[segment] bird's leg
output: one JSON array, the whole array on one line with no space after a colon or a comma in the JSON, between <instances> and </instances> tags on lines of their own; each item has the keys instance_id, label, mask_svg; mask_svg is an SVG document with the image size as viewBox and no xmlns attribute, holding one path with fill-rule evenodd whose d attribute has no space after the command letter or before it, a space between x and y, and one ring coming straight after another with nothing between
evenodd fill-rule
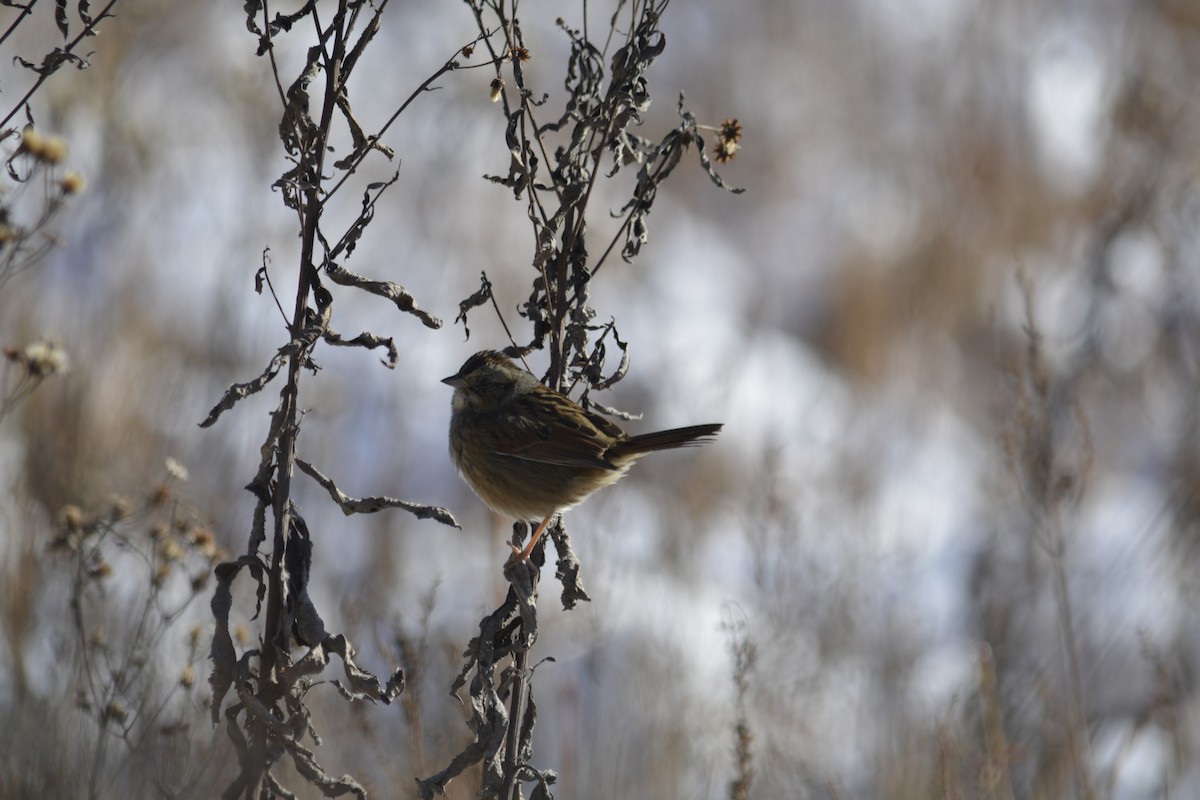
<instances>
[{"instance_id":1,"label":"bird's leg","mask_svg":"<svg viewBox=\"0 0 1200 800\"><path fill-rule=\"evenodd\" d=\"M556 514L552 513L543 520L538 526L532 535L528 543L522 550L513 545L509 545L513 550L513 554L511 558L518 561L523 561L528 560L533 549L541 537L551 521L555 518Z\"/></svg>"}]
</instances>

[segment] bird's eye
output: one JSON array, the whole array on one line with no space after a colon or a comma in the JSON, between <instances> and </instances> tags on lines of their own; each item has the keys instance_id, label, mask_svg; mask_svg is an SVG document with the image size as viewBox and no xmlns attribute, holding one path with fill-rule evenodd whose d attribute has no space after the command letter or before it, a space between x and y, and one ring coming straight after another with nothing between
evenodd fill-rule
<instances>
[{"instance_id":1,"label":"bird's eye","mask_svg":"<svg viewBox=\"0 0 1200 800\"><path fill-rule=\"evenodd\" d=\"M476 381L476 386L479 388L487 388L492 385L492 381L490 378L482 377Z\"/></svg>"}]
</instances>

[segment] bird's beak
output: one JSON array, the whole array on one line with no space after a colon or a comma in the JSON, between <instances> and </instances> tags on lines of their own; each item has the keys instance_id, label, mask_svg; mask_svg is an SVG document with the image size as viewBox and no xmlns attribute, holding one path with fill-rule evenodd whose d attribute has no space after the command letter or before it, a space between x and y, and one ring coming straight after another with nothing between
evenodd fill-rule
<instances>
[{"instance_id":1,"label":"bird's beak","mask_svg":"<svg viewBox=\"0 0 1200 800\"><path fill-rule=\"evenodd\" d=\"M441 380L441 382L457 389L465 388L467 384L465 380L460 375L454 375Z\"/></svg>"}]
</instances>

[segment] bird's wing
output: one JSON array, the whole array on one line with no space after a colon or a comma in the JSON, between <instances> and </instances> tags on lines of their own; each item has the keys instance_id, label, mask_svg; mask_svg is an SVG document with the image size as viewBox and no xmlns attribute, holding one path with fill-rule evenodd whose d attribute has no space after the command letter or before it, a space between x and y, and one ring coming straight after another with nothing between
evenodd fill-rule
<instances>
[{"instance_id":1,"label":"bird's wing","mask_svg":"<svg viewBox=\"0 0 1200 800\"><path fill-rule=\"evenodd\" d=\"M593 415L573 419L547 408L541 413L515 408L498 412L495 420L498 431L505 432L495 438L493 451L501 455L545 464L611 470L621 469L607 458L607 453L615 438L625 436L615 425ZM521 400L531 402L546 402L541 398L528 397Z\"/></svg>"}]
</instances>

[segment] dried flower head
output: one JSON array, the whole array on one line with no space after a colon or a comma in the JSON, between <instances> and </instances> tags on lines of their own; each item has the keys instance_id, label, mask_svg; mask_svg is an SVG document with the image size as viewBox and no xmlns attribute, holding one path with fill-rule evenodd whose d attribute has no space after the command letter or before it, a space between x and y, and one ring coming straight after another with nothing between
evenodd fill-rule
<instances>
[{"instance_id":1,"label":"dried flower head","mask_svg":"<svg viewBox=\"0 0 1200 800\"><path fill-rule=\"evenodd\" d=\"M127 497L116 495L111 498L109 514L111 520L118 521L127 518L133 511L133 504Z\"/></svg>"},{"instance_id":2,"label":"dried flower head","mask_svg":"<svg viewBox=\"0 0 1200 800\"><path fill-rule=\"evenodd\" d=\"M162 545L161 552L162 557L168 561L179 561L183 559L186 554L183 548L173 539L169 539Z\"/></svg>"},{"instance_id":3,"label":"dried flower head","mask_svg":"<svg viewBox=\"0 0 1200 800\"><path fill-rule=\"evenodd\" d=\"M474 44L468 44L461 49L461 53L464 58L469 58L473 55L474 49Z\"/></svg>"},{"instance_id":4,"label":"dried flower head","mask_svg":"<svg viewBox=\"0 0 1200 800\"><path fill-rule=\"evenodd\" d=\"M45 138L31 126L27 126L22 133L22 140L20 150L33 156L38 157L45 143Z\"/></svg>"},{"instance_id":5,"label":"dried flower head","mask_svg":"<svg viewBox=\"0 0 1200 800\"><path fill-rule=\"evenodd\" d=\"M174 478L181 481L186 481L190 478L188 471L184 465L174 458L168 457L165 461L165 467L169 475Z\"/></svg>"},{"instance_id":6,"label":"dried flower head","mask_svg":"<svg viewBox=\"0 0 1200 800\"><path fill-rule=\"evenodd\" d=\"M113 700L106 708L104 713L105 719L110 719L120 724L124 722L128 716L128 712L125 706L118 700Z\"/></svg>"},{"instance_id":7,"label":"dried flower head","mask_svg":"<svg viewBox=\"0 0 1200 800\"><path fill-rule=\"evenodd\" d=\"M6 349L6 355L9 359L19 362L32 377L42 378L65 372L69 369L69 359L66 352L59 343L51 340L38 340L27 346L23 352L17 353Z\"/></svg>"},{"instance_id":8,"label":"dried flower head","mask_svg":"<svg viewBox=\"0 0 1200 800\"><path fill-rule=\"evenodd\" d=\"M188 665L183 668L180 674L179 682L182 687L189 689L192 687L195 681L195 671L193 665Z\"/></svg>"},{"instance_id":9,"label":"dried flower head","mask_svg":"<svg viewBox=\"0 0 1200 800\"><path fill-rule=\"evenodd\" d=\"M190 535L190 542L204 558L211 560L215 554L217 549L215 534L209 529L202 527L198 527L193 530Z\"/></svg>"},{"instance_id":10,"label":"dried flower head","mask_svg":"<svg viewBox=\"0 0 1200 800\"><path fill-rule=\"evenodd\" d=\"M80 172L73 171L68 171L63 176L59 183L60 188L64 194L71 195L82 193L86 187L86 181Z\"/></svg>"},{"instance_id":11,"label":"dried flower head","mask_svg":"<svg viewBox=\"0 0 1200 800\"><path fill-rule=\"evenodd\" d=\"M529 50L525 47L521 46L510 52L512 60L523 63L529 61L531 57Z\"/></svg>"},{"instance_id":12,"label":"dried flower head","mask_svg":"<svg viewBox=\"0 0 1200 800\"><path fill-rule=\"evenodd\" d=\"M150 494L147 501L150 506L157 507L161 507L170 501L172 494L170 487L165 484L158 484L151 489Z\"/></svg>"},{"instance_id":13,"label":"dried flower head","mask_svg":"<svg viewBox=\"0 0 1200 800\"><path fill-rule=\"evenodd\" d=\"M41 149L40 158L50 164L60 164L65 161L69 153L69 149L66 141L58 137L49 137L45 141Z\"/></svg>"},{"instance_id":14,"label":"dried flower head","mask_svg":"<svg viewBox=\"0 0 1200 800\"><path fill-rule=\"evenodd\" d=\"M740 147L737 143L729 140L721 140L714 146L714 154L715 158L718 162L723 164L727 163L733 159Z\"/></svg>"},{"instance_id":15,"label":"dried flower head","mask_svg":"<svg viewBox=\"0 0 1200 800\"><path fill-rule=\"evenodd\" d=\"M51 164L59 164L66 160L69 150L66 141L58 137L48 137L41 134L30 126L23 130L20 151L40 161Z\"/></svg>"},{"instance_id":16,"label":"dried flower head","mask_svg":"<svg viewBox=\"0 0 1200 800\"><path fill-rule=\"evenodd\" d=\"M727 163L733 159L741 146L740 142L742 135L742 127L736 119L731 118L725 120L718 131L718 141L714 148L714 154L717 161L722 164Z\"/></svg>"},{"instance_id":17,"label":"dried flower head","mask_svg":"<svg viewBox=\"0 0 1200 800\"><path fill-rule=\"evenodd\" d=\"M81 528L83 524L84 515L81 508L73 504L69 504L62 507L59 513L59 522L62 527L68 530L77 530Z\"/></svg>"},{"instance_id":18,"label":"dried flower head","mask_svg":"<svg viewBox=\"0 0 1200 800\"><path fill-rule=\"evenodd\" d=\"M734 118L728 118L723 122L719 132L721 138L733 141L735 143L739 143L742 137L742 127L738 120Z\"/></svg>"}]
</instances>

